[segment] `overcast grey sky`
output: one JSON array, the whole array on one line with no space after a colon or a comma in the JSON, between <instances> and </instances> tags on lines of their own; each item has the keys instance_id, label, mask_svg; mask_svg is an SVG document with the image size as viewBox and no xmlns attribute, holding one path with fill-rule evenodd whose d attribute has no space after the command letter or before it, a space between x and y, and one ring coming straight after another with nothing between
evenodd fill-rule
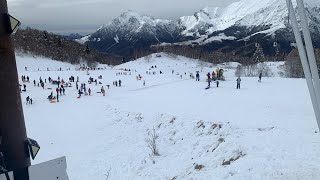
<instances>
[{"instance_id":1,"label":"overcast grey sky","mask_svg":"<svg viewBox=\"0 0 320 180\"><path fill-rule=\"evenodd\" d=\"M195 12L207 6L216 7L222 7L239 0L7 0L8 2L9 10L11 14L21 20L24 26L30 26L51 31L62 33L78 32L84 34L91 33L100 26L117 17L122 13L128 10L132 10L144 14L150 15L157 18L177 19L178 17L186 15L191 15Z\"/></svg>"}]
</instances>

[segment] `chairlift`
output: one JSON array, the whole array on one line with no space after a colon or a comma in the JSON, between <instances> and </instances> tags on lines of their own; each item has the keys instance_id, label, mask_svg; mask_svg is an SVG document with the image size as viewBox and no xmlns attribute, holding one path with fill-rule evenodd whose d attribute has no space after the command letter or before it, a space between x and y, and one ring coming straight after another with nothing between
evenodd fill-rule
<instances>
[{"instance_id":1,"label":"chairlift","mask_svg":"<svg viewBox=\"0 0 320 180\"><path fill-rule=\"evenodd\" d=\"M278 46L277 42L274 42L273 45L273 47L278 47Z\"/></svg>"}]
</instances>

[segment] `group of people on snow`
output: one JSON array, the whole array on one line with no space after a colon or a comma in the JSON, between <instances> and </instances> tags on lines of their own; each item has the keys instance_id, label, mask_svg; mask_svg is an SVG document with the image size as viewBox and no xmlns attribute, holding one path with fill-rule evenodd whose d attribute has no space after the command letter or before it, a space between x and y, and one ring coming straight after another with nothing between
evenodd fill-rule
<instances>
[{"instance_id":1,"label":"group of people on snow","mask_svg":"<svg viewBox=\"0 0 320 180\"><path fill-rule=\"evenodd\" d=\"M122 81L120 80L118 81L114 81L113 84L114 86L119 87L117 86L121 87L122 83Z\"/></svg>"},{"instance_id":2,"label":"group of people on snow","mask_svg":"<svg viewBox=\"0 0 320 180\"><path fill-rule=\"evenodd\" d=\"M22 82L27 83L25 82L30 82L29 79L30 81L29 76L27 76L23 75L22 77L21 75Z\"/></svg>"}]
</instances>

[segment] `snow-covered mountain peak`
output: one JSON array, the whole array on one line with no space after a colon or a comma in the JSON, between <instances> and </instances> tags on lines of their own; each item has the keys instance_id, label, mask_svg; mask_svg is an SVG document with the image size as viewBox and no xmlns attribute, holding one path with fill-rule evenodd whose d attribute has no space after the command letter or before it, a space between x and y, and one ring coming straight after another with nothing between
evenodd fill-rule
<instances>
[{"instance_id":1,"label":"snow-covered mountain peak","mask_svg":"<svg viewBox=\"0 0 320 180\"><path fill-rule=\"evenodd\" d=\"M203 13L207 15L207 16L211 18L211 19L220 17L223 10L223 8L215 7L205 7L204 9L200 10L199 14L200 13Z\"/></svg>"}]
</instances>

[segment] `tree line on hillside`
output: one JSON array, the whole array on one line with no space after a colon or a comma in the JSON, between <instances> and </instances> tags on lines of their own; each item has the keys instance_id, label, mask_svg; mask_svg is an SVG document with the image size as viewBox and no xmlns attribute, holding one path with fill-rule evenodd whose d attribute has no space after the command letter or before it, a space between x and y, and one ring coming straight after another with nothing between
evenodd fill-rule
<instances>
[{"instance_id":1,"label":"tree line on hillside","mask_svg":"<svg viewBox=\"0 0 320 180\"><path fill-rule=\"evenodd\" d=\"M255 51L259 48L252 47L252 52L247 52L247 56L240 55L238 52L229 52L224 49L214 50L216 51L205 50L201 47L197 45L171 45L161 46L155 45L150 48L144 49L134 49L132 58L125 58L111 54L102 53L92 48L88 49L86 44L80 44L73 40L68 40L62 36L30 28L20 29L13 35L13 40L16 52L18 53L29 54L36 56L41 56L64 62L68 62L74 64L78 64L84 61L91 67L95 66L97 62L105 64L115 65L148 56L154 53L163 52L175 55L179 55L194 59L198 59L201 61L217 64L227 62L237 62L241 63L243 67L242 69L246 69L248 76L255 76L255 68L259 60L255 57ZM293 49L289 54L284 53L280 53L276 56L270 56L264 55L261 61L285 61L283 68L285 73L283 76L293 78L303 78L304 75L299 55L297 49ZM317 63L320 67L320 49L315 49Z\"/></svg>"},{"instance_id":2,"label":"tree line on hillside","mask_svg":"<svg viewBox=\"0 0 320 180\"><path fill-rule=\"evenodd\" d=\"M74 64L78 64L83 61L87 62L88 66L95 66L96 62L105 64L114 65L121 63L121 57L109 54L105 54L98 51L87 46L65 38L62 36L51 33L30 28L20 29L12 36L15 49L17 53L30 54L36 56L41 56L60 61L64 62L68 62Z\"/></svg>"}]
</instances>

